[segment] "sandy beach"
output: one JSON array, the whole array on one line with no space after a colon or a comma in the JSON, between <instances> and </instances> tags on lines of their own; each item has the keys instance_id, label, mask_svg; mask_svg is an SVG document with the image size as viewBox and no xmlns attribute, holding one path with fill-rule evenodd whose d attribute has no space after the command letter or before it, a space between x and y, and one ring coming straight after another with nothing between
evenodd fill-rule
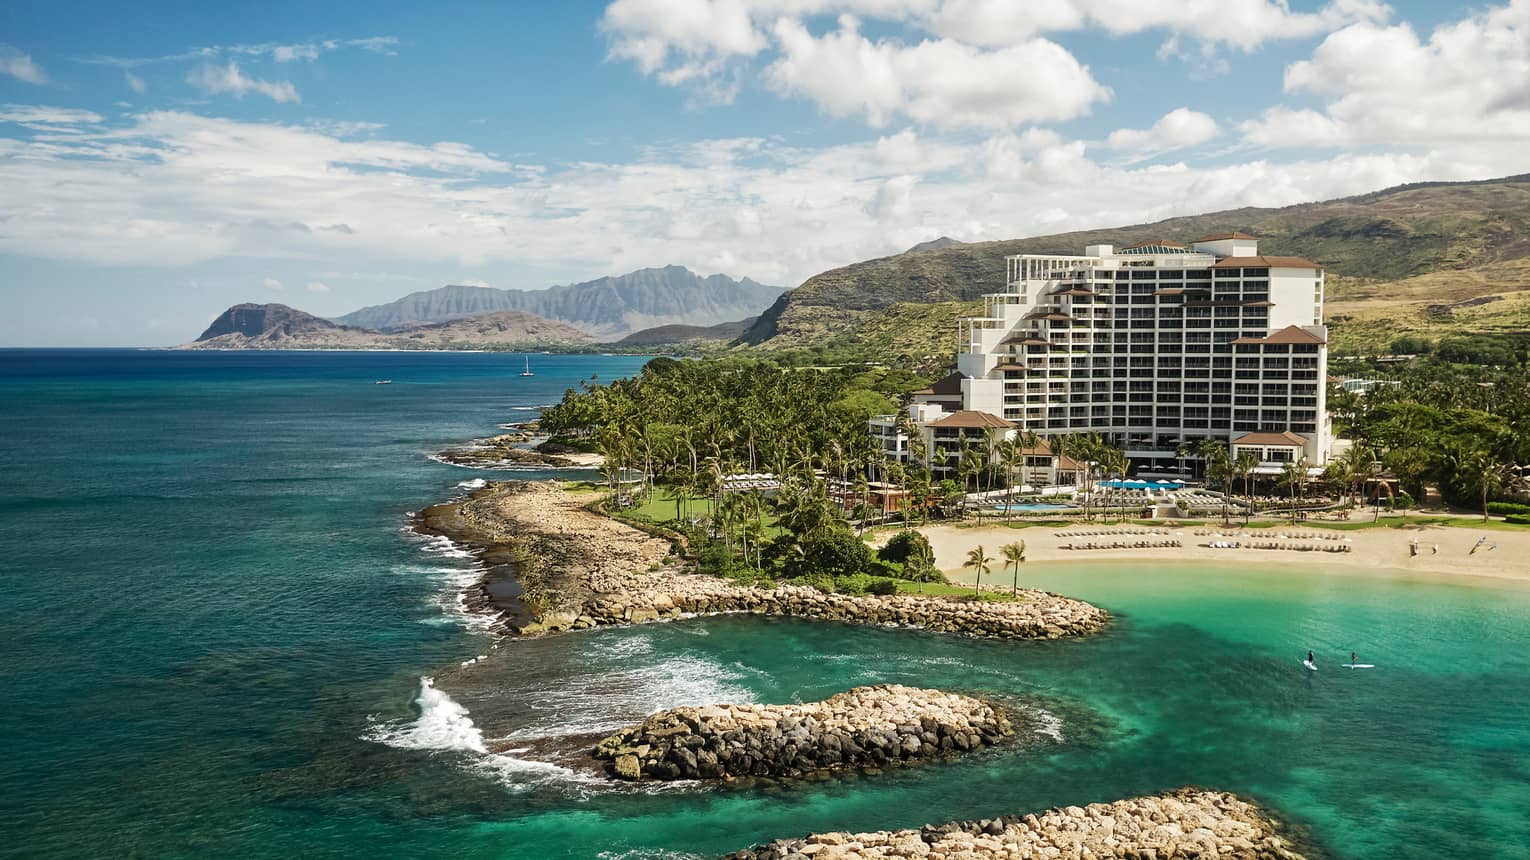
<instances>
[{"instance_id":1,"label":"sandy beach","mask_svg":"<svg viewBox=\"0 0 1530 860\"><path fill-rule=\"evenodd\" d=\"M1516 581L1530 586L1530 529L1520 532L1437 526L1340 530L1303 525L1245 529L1237 525L1227 528L1212 525L1167 527L1168 535L1159 535L1156 528L1094 524L1014 528L999 525L975 527L936 525L919 528L931 542L938 567L954 579L959 579L968 552L981 544L990 555L997 556L1002 545L1023 539L1027 546L1027 566L1097 562L1210 562L1223 564L1294 565L1335 573L1355 572L1400 573L1468 580ZM1351 548L1348 552L1295 551L1248 548L1249 541L1328 546L1337 541L1300 538L1318 534L1336 537ZM1179 547L1065 550L1064 544L1178 540ZM1214 548L1206 545L1213 540L1239 541L1240 548ZM1410 556L1410 544L1417 539L1419 555ZM1220 532L1221 538L1196 533L1209 530ZM1485 536L1486 540L1473 554L1472 549ZM878 544L893 533L878 536Z\"/></svg>"}]
</instances>

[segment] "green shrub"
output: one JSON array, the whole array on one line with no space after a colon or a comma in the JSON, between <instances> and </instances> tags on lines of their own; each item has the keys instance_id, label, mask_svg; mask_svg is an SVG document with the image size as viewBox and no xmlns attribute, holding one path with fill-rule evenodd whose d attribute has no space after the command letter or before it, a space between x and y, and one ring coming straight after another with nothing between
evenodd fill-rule
<instances>
[{"instance_id":1,"label":"green shrub","mask_svg":"<svg viewBox=\"0 0 1530 860\"><path fill-rule=\"evenodd\" d=\"M869 593L876 595L892 595L898 593L898 586L896 580L889 578L873 578L868 588Z\"/></svg>"},{"instance_id":2,"label":"green shrub","mask_svg":"<svg viewBox=\"0 0 1530 860\"><path fill-rule=\"evenodd\" d=\"M1416 501L1411 495L1404 491L1398 491L1395 495L1393 503L1393 508L1406 509L1416 507ZM1527 508L1527 512L1530 512L1530 508Z\"/></svg>"},{"instance_id":3,"label":"green shrub","mask_svg":"<svg viewBox=\"0 0 1530 860\"><path fill-rule=\"evenodd\" d=\"M1505 522L1512 524L1530 525L1530 514L1511 514L1505 517Z\"/></svg>"},{"instance_id":4,"label":"green shrub","mask_svg":"<svg viewBox=\"0 0 1530 860\"><path fill-rule=\"evenodd\" d=\"M1488 502L1487 508L1489 513L1497 515L1508 515L1512 514L1523 515L1530 514L1530 505L1515 502L1499 501Z\"/></svg>"},{"instance_id":5,"label":"green shrub","mask_svg":"<svg viewBox=\"0 0 1530 860\"><path fill-rule=\"evenodd\" d=\"M790 584L815 588L826 593L834 591L835 585L834 578L821 572L812 572L793 577L789 580Z\"/></svg>"},{"instance_id":6,"label":"green shrub","mask_svg":"<svg viewBox=\"0 0 1530 860\"><path fill-rule=\"evenodd\" d=\"M897 533L878 551L877 555L882 561L904 564L914 552L916 548L929 549L929 542L923 534L912 530L905 530Z\"/></svg>"},{"instance_id":7,"label":"green shrub","mask_svg":"<svg viewBox=\"0 0 1530 860\"><path fill-rule=\"evenodd\" d=\"M801 543L801 555L787 558L786 567L789 574L799 576L809 573L824 573L832 577L847 576L863 573L871 564L873 557L870 548L847 529L840 528L819 537L810 538Z\"/></svg>"},{"instance_id":8,"label":"green shrub","mask_svg":"<svg viewBox=\"0 0 1530 860\"><path fill-rule=\"evenodd\" d=\"M833 590L839 593L857 596L866 594L872 583L872 577L864 573L858 573L840 576L834 578Z\"/></svg>"}]
</instances>

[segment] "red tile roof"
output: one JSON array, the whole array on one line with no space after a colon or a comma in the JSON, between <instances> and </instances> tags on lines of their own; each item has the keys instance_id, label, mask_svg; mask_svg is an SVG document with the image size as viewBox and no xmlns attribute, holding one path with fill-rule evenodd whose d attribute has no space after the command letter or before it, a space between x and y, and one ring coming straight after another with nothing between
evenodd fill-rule
<instances>
[{"instance_id":1,"label":"red tile roof","mask_svg":"<svg viewBox=\"0 0 1530 860\"><path fill-rule=\"evenodd\" d=\"M954 372L942 378L926 388L912 392L917 395L961 395L961 380L965 378L960 372Z\"/></svg>"},{"instance_id":2,"label":"red tile roof","mask_svg":"<svg viewBox=\"0 0 1530 860\"><path fill-rule=\"evenodd\" d=\"M931 423L931 427L944 428L975 428L979 429L996 428L1012 428L1012 423L989 413L975 410L960 410Z\"/></svg>"},{"instance_id":3,"label":"red tile roof","mask_svg":"<svg viewBox=\"0 0 1530 860\"><path fill-rule=\"evenodd\" d=\"M1217 261L1212 267L1224 269L1229 268L1254 267L1279 268L1305 268L1322 270L1323 266L1301 257L1289 256L1266 256L1262 255L1247 257L1227 257Z\"/></svg>"},{"instance_id":4,"label":"red tile roof","mask_svg":"<svg viewBox=\"0 0 1530 860\"><path fill-rule=\"evenodd\" d=\"M1295 325L1293 325L1272 333L1262 338L1239 338L1231 341L1236 344L1320 344L1327 343L1324 339Z\"/></svg>"},{"instance_id":5,"label":"red tile roof","mask_svg":"<svg viewBox=\"0 0 1530 860\"><path fill-rule=\"evenodd\" d=\"M1231 440L1232 444L1241 445L1289 446L1301 446L1305 444L1305 440L1300 436L1288 430L1279 433L1269 432L1252 432L1244 434Z\"/></svg>"},{"instance_id":6,"label":"red tile roof","mask_svg":"<svg viewBox=\"0 0 1530 860\"><path fill-rule=\"evenodd\" d=\"M1257 241L1257 237L1236 231L1222 233L1212 234L1195 240L1196 243L1203 242L1209 242L1233 239L1240 240L1252 240Z\"/></svg>"}]
</instances>

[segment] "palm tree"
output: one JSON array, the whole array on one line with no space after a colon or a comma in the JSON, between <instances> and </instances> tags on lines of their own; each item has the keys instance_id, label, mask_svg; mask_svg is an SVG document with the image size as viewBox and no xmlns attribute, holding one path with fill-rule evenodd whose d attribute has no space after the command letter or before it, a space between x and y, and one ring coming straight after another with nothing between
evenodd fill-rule
<instances>
[{"instance_id":1,"label":"palm tree","mask_svg":"<svg viewBox=\"0 0 1530 860\"><path fill-rule=\"evenodd\" d=\"M1223 521L1225 526L1228 522L1228 496L1231 495L1233 470L1229 447L1223 443L1214 439L1203 439L1196 445L1194 451L1204 461L1204 476L1209 486L1217 478L1223 479L1224 484Z\"/></svg>"},{"instance_id":2,"label":"palm tree","mask_svg":"<svg viewBox=\"0 0 1530 860\"><path fill-rule=\"evenodd\" d=\"M1291 507L1291 517L1294 522L1297 518L1297 499L1298 489L1304 489L1307 476L1307 460L1303 457L1295 461L1288 461L1282 467L1282 482L1290 489Z\"/></svg>"},{"instance_id":3,"label":"palm tree","mask_svg":"<svg viewBox=\"0 0 1530 860\"><path fill-rule=\"evenodd\" d=\"M976 575L974 595L980 596L981 576L992 571L990 565L995 559L986 555L983 547L980 545L968 552L966 559L967 565L975 570Z\"/></svg>"},{"instance_id":4,"label":"palm tree","mask_svg":"<svg viewBox=\"0 0 1530 860\"><path fill-rule=\"evenodd\" d=\"M922 586L925 579L929 577L934 564L933 551L928 541L914 541L909 557L905 561L905 571L912 567L918 590L922 595Z\"/></svg>"},{"instance_id":5,"label":"palm tree","mask_svg":"<svg viewBox=\"0 0 1530 860\"><path fill-rule=\"evenodd\" d=\"M1489 518L1488 505L1490 496L1502 491L1508 485L1521 483L1516 470L1501 461L1489 451L1479 449L1471 452L1464 463L1468 476L1478 485L1480 493L1483 521L1487 522Z\"/></svg>"},{"instance_id":6,"label":"palm tree","mask_svg":"<svg viewBox=\"0 0 1530 860\"><path fill-rule=\"evenodd\" d=\"M1026 542L1022 540L1002 546L1002 555L1011 565L1013 570L1012 591L1012 597L1017 596L1018 592L1018 573L1020 564L1025 562Z\"/></svg>"},{"instance_id":7,"label":"palm tree","mask_svg":"<svg viewBox=\"0 0 1530 860\"><path fill-rule=\"evenodd\" d=\"M1253 470L1258 466L1260 461L1258 455L1251 449L1241 449L1233 463L1234 470L1243 477L1247 506L1245 510L1245 526L1248 525L1254 505L1254 501L1252 493L1252 482Z\"/></svg>"}]
</instances>

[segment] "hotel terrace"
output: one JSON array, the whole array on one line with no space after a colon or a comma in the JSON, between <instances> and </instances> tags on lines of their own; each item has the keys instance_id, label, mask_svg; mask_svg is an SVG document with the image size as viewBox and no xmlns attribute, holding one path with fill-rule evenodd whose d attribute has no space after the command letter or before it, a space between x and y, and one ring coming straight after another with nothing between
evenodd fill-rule
<instances>
[{"instance_id":1,"label":"hotel terrace","mask_svg":"<svg viewBox=\"0 0 1530 860\"><path fill-rule=\"evenodd\" d=\"M953 449L964 432L992 440L1028 430L1043 438L1094 431L1125 452L1140 477L1190 477L1177 449L1209 438L1229 443L1235 457L1242 449L1255 451L1266 474L1302 457L1315 467L1327 461L1332 436L1326 409L1327 339L1323 319L1324 275L1321 266L1300 257L1259 255L1256 238L1237 232L1202 237L1187 246L1165 240L1120 247L1090 245L1081 256L1020 255L1008 257L1006 290L985 296L983 315L960 321L957 371L914 396L907 416L929 447ZM871 429L891 458L906 459L909 445L895 415L871 420ZM1042 480L1044 470L1031 468L1027 474ZM1052 475L1067 465L1051 460Z\"/></svg>"}]
</instances>

